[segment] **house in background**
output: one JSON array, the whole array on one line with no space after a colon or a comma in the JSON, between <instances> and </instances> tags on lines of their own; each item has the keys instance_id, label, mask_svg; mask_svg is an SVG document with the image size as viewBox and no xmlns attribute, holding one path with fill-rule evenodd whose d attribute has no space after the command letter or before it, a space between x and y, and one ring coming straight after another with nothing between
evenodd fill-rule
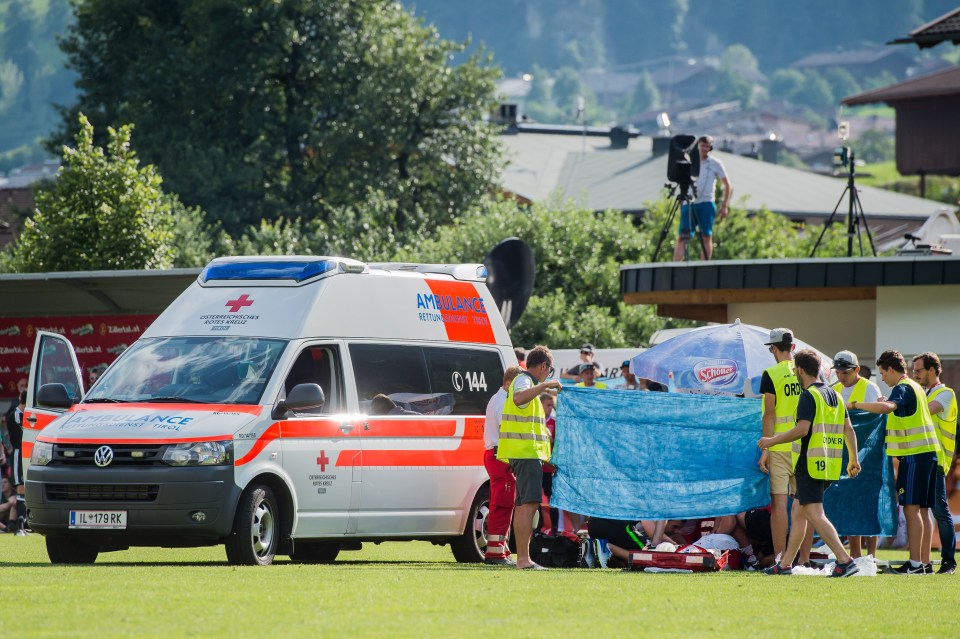
<instances>
[{"instance_id":1,"label":"house in background","mask_svg":"<svg viewBox=\"0 0 960 639\"><path fill-rule=\"evenodd\" d=\"M925 175L960 176L960 77L960 65L948 69L843 99L842 104L852 106L884 102L896 111L896 169L903 175L919 175L921 179L921 194L925 193Z\"/></svg>"},{"instance_id":2,"label":"house in background","mask_svg":"<svg viewBox=\"0 0 960 639\"><path fill-rule=\"evenodd\" d=\"M19 234L21 215L32 210L34 205L32 186L37 181L54 178L60 166L60 160L53 160L45 162L31 164L12 170L7 176L0 176L0 250L12 241Z\"/></svg>"},{"instance_id":3,"label":"house in background","mask_svg":"<svg viewBox=\"0 0 960 639\"><path fill-rule=\"evenodd\" d=\"M623 129L613 129L526 125L509 127L501 138L508 162L501 175L500 185L503 190L531 202L542 201L554 195L572 199L590 210L619 210L641 216L650 204L664 196L667 160L666 153L668 139L624 134ZM846 200L840 201L845 193L846 181L717 150L712 154L724 163L733 185L735 205L753 211L765 207L798 223L822 226L840 202L836 222L845 220ZM871 187L859 187L859 197L878 250L900 247L905 243L904 234L917 232L929 218L945 207L942 203Z\"/></svg>"}]
</instances>

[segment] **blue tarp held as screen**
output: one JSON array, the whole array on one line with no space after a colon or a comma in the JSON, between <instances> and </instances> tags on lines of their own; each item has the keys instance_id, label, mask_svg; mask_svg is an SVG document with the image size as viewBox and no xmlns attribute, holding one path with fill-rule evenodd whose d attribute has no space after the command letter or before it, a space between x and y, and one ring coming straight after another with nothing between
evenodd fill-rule
<instances>
[{"instance_id":1,"label":"blue tarp held as screen","mask_svg":"<svg viewBox=\"0 0 960 639\"><path fill-rule=\"evenodd\" d=\"M556 443L553 460L558 469L554 482L551 503L564 510L592 516L620 519L685 519L733 514L769 504L769 478L758 469L761 403L758 399L666 393L565 388L558 403ZM892 504L892 473L882 448L884 419L856 412L867 420L856 428L865 447L859 456L865 472L856 480L843 479L828 491L827 511L842 534L890 534L890 521L896 531L895 508Z\"/></svg>"}]
</instances>

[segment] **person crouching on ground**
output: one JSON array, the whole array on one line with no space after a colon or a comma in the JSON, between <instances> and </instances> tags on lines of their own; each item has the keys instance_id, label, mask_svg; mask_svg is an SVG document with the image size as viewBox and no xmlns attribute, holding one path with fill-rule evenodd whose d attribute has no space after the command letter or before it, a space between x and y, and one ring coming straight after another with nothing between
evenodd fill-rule
<instances>
[{"instance_id":1,"label":"person crouching on ground","mask_svg":"<svg viewBox=\"0 0 960 639\"><path fill-rule=\"evenodd\" d=\"M857 455L857 440L843 402L834 390L823 385L818 379L821 362L818 355L811 350L804 349L795 354L794 359L796 374L804 390L797 404L796 424L790 431L759 439L758 447L765 450L779 443L800 440L801 448L795 471L796 497L792 511L792 525L786 549L779 563L772 566L763 572L772 575L792 574L792 564L798 553L809 522L834 554L837 562L830 577L846 577L857 572L858 568L844 548L835 528L825 515L822 502L825 490L841 476L843 448L847 447L848 457L847 472L850 477L856 477L860 470Z\"/></svg>"},{"instance_id":2,"label":"person crouching on ground","mask_svg":"<svg viewBox=\"0 0 960 639\"><path fill-rule=\"evenodd\" d=\"M545 424L545 412L538 397L548 389L560 390L562 384L555 380L547 381L554 373L552 352L545 346L537 346L527 354L527 370L519 374L510 386L503 410L496 459L509 463L516 478L516 493L513 523L517 547L517 569L545 569L531 560L529 552L534 516L541 505L543 462L549 461L551 453L550 437Z\"/></svg>"}]
</instances>

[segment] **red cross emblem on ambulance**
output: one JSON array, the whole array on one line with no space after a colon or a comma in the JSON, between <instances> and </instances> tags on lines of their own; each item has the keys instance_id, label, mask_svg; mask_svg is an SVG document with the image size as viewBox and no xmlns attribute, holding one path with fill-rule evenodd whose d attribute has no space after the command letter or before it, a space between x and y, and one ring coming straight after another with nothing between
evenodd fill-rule
<instances>
[{"instance_id":1,"label":"red cross emblem on ambulance","mask_svg":"<svg viewBox=\"0 0 960 639\"><path fill-rule=\"evenodd\" d=\"M225 304L231 313L235 313L248 306L252 306L254 301L246 294L242 294L240 297L234 300L230 300Z\"/></svg>"}]
</instances>

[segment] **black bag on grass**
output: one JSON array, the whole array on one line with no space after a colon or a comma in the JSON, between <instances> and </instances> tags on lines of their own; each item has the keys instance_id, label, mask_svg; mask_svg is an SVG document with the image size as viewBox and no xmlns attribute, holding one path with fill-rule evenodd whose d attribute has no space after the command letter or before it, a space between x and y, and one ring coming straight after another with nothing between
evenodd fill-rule
<instances>
[{"instance_id":1,"label":"black bag on grass","mask_svg":"<svg viewBox=\"0 0 960 639\"><path fill-rule=\"evenodd\" d=\"M530 556L532 560L542 566L550 568L573 568L582 567L582 544L562 535L556 536L546 535L540 532L535 532L531 540L530 547Z\"/></svg>"}]
</instances>

